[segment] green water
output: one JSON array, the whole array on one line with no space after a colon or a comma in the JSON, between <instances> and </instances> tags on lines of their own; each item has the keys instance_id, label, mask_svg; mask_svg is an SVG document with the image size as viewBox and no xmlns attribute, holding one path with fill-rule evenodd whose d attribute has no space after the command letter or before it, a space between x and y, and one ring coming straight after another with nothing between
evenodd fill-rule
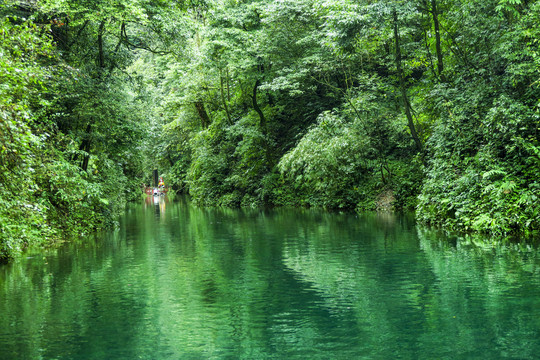
<instances>
[{"instance_id":1,"label":"green water","mask_svg":"<svg viewBox=\"0 0 540 360\"><path fill-rule=\"evenodd\" d=\"M0 268L0 359L433 359L532 359L540 357L540 255L537 247L524 245L489 246L441 237L435 233L416 228L410 218L387 215L330 214L311 210L279 210L255 211L194 208L184 201L174 202L162 199L160 203L133 204L126 212L119 229L42 255L26 258Z\"/></svg>"}]
</instances>

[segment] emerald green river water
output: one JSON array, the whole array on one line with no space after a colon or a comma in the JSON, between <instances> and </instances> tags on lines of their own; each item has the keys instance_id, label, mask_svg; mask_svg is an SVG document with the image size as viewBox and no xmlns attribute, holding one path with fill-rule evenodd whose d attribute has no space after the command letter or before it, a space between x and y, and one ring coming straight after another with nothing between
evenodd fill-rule
<instances>
[{"instance_id":1,"label":"emerald green river water","mask_svg":"<svg viewBox=\"0 0 540 360\"><path fill-rule=\"evenodd\" d=\"M145 203L129 205L118 230L100 234L40 255L29 254L11 264L0 267L0 359L531 359L540 358L540 255L537 246L522 244L490 245L448 237L416 227L409 216L334 214L313 210L240 210L195 208L185 200L149 199Z\"/></svg>"}]
</instances>

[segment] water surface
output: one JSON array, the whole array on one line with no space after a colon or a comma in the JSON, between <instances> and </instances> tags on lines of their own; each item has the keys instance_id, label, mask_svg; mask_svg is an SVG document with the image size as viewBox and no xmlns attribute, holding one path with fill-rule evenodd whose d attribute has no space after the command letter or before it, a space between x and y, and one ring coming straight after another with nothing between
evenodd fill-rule
<instances>
[{"instance_id":1,"label":"water surface","mask_svg":"<svg viewBox=\"0 0 540 360\"><path fill-rule=\"evenodd\" d=\"M410 218L388 215L331 214L312 210L264 210L199 209L184 201L173 202L164 198L154 204L150 198L147 203L130 205L118 229L42 255L30 256L0 268L0 359L397 359L534 359L540 355L540 255L537 247L524 244L489 245L445 237L416 227Z\"/></svg>"}]
</instances>

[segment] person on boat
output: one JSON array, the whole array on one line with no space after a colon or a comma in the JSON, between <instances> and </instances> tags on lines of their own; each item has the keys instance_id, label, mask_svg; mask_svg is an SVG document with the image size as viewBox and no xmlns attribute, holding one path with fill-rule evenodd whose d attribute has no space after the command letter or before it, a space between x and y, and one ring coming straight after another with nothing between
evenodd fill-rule
<instances>
[{"instance_id":1,"label":"person on boat","mask_svg":"<svg viewBox=\"0 0 540 360\"><path fill-rule=\"evenodd\" d=\"M165 186L162 176L161 178L160 176L158 186L160 188L164 188Z\"/></svg>"}]
</instances>

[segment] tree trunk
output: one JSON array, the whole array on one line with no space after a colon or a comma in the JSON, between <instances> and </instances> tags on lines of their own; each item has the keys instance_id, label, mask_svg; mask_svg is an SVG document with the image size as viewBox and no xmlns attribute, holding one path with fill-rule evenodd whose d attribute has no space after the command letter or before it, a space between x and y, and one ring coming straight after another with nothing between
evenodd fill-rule
<instances>
[{"instance_id":1,"label":"tree trunk","mask_svg":"<svg viewBox=\"0 0 540 360\"><path fill-rule=\"evenodd\" d=\"M105 20L102 20L99 26L98 35L98 76L100 79L103 71L104 71L105 65L105 59L103 45L103 35L105 23Z\"/></svg>"},{"instance_id":2,"label":"tree trunk","mask_svg":"<svg viewBox=\"0 0 540 360\"><path fill-rule=\"evenodd\" d=\"M168 147L167 148L167 158L171 167L173 167L175 163L173 160Z\"/></svg>"},{"instance_id":3,"label":"tree trunk","mask_svg":"<svg viewBox=\"0 0 540 360\"><path fill-rule=\"evenodd\" d=\"M224 80L222 74L222 69L220 69L220 89L222 102L225 110L229 126L230 125L232 125L232 121L229 110L228 106L227 101L225 98L224 87Z\"/></svg>"},{"instance_id":4,"label":"tree trunk","mask_svg":"<svg viewBox=\"0 0 540 360\"><path fill-rule=\"evenodd\" d=\"M267 138L267 121L262 110L261 109L258 103L257 98L258 87L260 86L260 81L261 80L257 79L253 88L252 101L253 107L259 116L260 121L259 122L260 129L263 136L263 147L264 145L266 159L265 160L266 164L268 164L270 157L270 151Z\"/></svg>"},{"instance_id":5,"label":"tree trunk","mask_svg":"<svg viewBox=\"0 0 540 360\"><path fill-rule=\"evenodd\" d=\"M393 13L394 26L395 48L395 58L397 73L399 80L399 85L402 96L403 103L405 112L408 122L408 126L414 141L419 151L421 151L423 147L420 139L417 133L414 122L411 112L410 105L407 94L407 89L403 75L401 60L400 40L399 36L398 25L398 18L396 10L394 6Z\"/></svg>"},{"instance_id":6,"label":"tree trunk","mask_svg":"<svg viewBox=\"0 0 540 360\"><path fill-rule=\"evenodd\" d=\"M120 27L119 40L115 48L114 53L114 57L109 67L108 73L108 77L110 77L114 69L117 65L115 60L121 45L126 42L123 35L126 33L125 24L125 22L122 22Z\"/></svg>"},{"instance_id":7,"label":"tree trunk","mask_svg":"<svg viewBox=\"0 0 540 360\"><path fill-rule=\"evenodd\" d=\"M202 101L197 101L195 104L196 109L201 120L201 124L203 129L205 129L209 127L210 123L210 119L205 109L204 104Z\"/></svg>"},{"instance_id":8,"label":"tree trunk","mask_svg":"<svg viewBox=\"0 0 540 360\"><path fill-rule=\"evenodd\" d=\"M264 135L266 135L266 119L258 103L257 98L258 87L260 86L260 81L261 80L257 79L253 89L252 102L254 110L256 111L259 116L260 120L260 122L259 122L261 130Z\"/></svg>"},{"instance_id":9,"label":"tree trunk","mask_svg":"<svg viewBox=\"0 0 540 360\"><path fill-rule=\"evenodd\" d=\"M85 132L85 136L79 148L80 151L84 151L85 153L81 162L80 166L83 171L87 171L89 163L90 151L91 145L91 141L92 125L88 124L86 129Z\"/></svg>"},{"instance_id":10,"label":"tree trunk","mask_svg":"<svg viewBox=\"0 0 540 360\"><path fill-rule=\"evenodd\" d=\"M444 68L443 63L443 59L441 46L441 42L439 24L437 5L437 0L431 0L432 12L435 33L436 43L437 63L438 75L442 82L446 81L443 72Z\"/></svg>"},{"instance_id":11,"label":"tree trunk","mask_svg":"<svg viewBox=\"0 0 540 360\"><path fill-rule=\"evenodd\" d=\"M227 99L230 103L231 98L230 93L229 71L227 66L226 70L226 74L227 84L226 82L227 88Z\"/></svg>"}]
</instances>

